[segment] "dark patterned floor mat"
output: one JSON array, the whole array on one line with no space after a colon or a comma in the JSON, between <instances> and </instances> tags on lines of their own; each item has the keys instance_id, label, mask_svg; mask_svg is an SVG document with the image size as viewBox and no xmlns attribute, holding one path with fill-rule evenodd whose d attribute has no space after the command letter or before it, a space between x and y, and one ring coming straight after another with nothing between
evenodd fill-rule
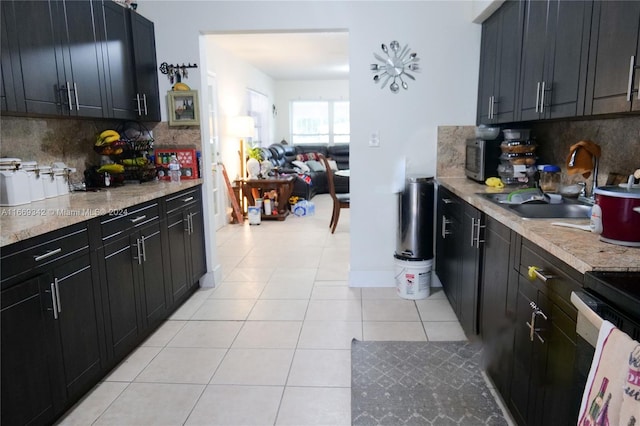
<instances>
[{"instance_id":1,"label":"dark patterned floor mat","mask_svg":"<svg viewBox=\"0 0 640 426\"><path fill-rule=\"evenodd\" d=\"M385 425L508 425L503 413L489 390L480 370L481 351L479 347L467 342L363 342L353 339L351 351L352 371L352 426Z\"/></svg>"}]
</instances>

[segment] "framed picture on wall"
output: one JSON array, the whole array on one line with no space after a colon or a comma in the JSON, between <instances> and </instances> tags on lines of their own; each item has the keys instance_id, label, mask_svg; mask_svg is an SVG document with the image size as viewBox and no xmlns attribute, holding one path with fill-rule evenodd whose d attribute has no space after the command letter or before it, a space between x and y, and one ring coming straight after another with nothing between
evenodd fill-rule
<instances>
[{"instance_id":1,"label":"framed picture on wall","mask_svg":"<svg viewBox=\"0 0 640 426\"><path fill-rule=\"evenodd\" d=\"M197 91L167 91L167 100L169 119L169 126L197 126L200 124L199 115L199 110L198 95Z\"/></svg>"}]
</instances>

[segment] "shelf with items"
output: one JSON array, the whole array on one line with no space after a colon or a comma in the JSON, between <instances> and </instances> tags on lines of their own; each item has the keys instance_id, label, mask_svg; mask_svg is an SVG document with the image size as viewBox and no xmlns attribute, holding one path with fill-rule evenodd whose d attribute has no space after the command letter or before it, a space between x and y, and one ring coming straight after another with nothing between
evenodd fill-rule
<instances>
[{"instance_id":1,"label":"shelf with items","mask_svg":"<svg viewBox=\"0 0 640 426\"><path fill-rule=\"evenodd\" d=\"M173 148L169 149L155 149L155 165L158 177L161 180L170 180L169 175L169 166L172 156L176 156L177 159L180 165L180 170L181 174L180 179L198 179L200 174L198 165L199 161L198 152L194 149L184 149Z\"/></svg>"}]
</instances>

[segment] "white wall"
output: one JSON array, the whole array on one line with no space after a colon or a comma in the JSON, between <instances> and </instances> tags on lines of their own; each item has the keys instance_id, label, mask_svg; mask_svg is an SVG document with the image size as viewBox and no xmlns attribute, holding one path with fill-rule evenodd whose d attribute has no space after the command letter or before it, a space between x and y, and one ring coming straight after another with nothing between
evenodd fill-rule
<instances>
[{"instance_id":1,"label":"white wall","mask_svg":"<svg viewBox=\"0 0 640 426\"><path fill-rule=\"evenodd\" d=\"M349 80L295 81L290 80L288 81L277 81L275 86L276 90L275 95L278 114L275 120L275 142L285 139L291 142L290 127L290 102L294 100L349 100Z\"/></svg>"},{"instance_id":2,"label":"white wall","mask_svg":"<svg viewBox=\"0 0 640 426\"><path fill-rule=\"evenodd\" d=\"M229 118L241 115L247 115L247 89L251 89L266 95L270 103L275 103L275 84L273 79L246 62L238 58L231 52L219 47L210 37L204 36L206 48L206 63L202 64L202 68L211 71L216 75L218 91L219 131L222 160L226 167L231 180L239 173L239 160L237 154L239 143L238 137L229 136L227 130ZM273 121L270 128L273 129Z\"/></svg>"},{"instance_id":3,"label":"white wall","mask_svg":"<svg viewBox=\"0 0 640 426\"><path fill-rule=\"evenodd\" d=\"M355 286L393 286L393 262L397 217L397 197L392 191L403 181L397 177L405 166L408 173L435 175L437 125L467 125L475 123L481 26L473 23L473 1L417 1L331 2L316 1L282 2L170 1L150 0L139 3L139 12L155 22L158 62L199 62L199 33L220 31L347 30L349 34L351 126L350 166L352 170L351 187L351 232L350 285ZM379 45L395 39L402 44L408 43L421 59L422 72L410 84L410 89L396 95L373 84L369 65L374 61L373 52L380 52ZM380 148L369 148L367 142L372 131L380 132ZM160 88L168 90L169 82L163 79ZM198 77L188 81L197 90Z\"/></svg>"}]
</instances>

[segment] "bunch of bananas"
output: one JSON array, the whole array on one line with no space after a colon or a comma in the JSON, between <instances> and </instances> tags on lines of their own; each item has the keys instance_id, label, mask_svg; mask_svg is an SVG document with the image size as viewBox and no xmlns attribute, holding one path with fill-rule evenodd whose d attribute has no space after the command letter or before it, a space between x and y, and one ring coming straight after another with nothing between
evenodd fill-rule
<instances>
[{"instance_id":1,"label":"bunch of bananas","mask_svg":"<svg viewBox=\"0 0 640 426\"><path fill-rule=\"evenodd\" d=\"M96 172L100 173L106 172L114 174L124 173L125 169L123 165L113 163L115 164L106 164L101 166Z\"/></svg>"},{"instance_id":2,"label":"bunch of bananas","mask_svg":"<svg viewBox=\"0 0 640 426\"><path fill-rule=\"evenodd\" d=\"M177 91L187 91L191 90L189 86L187 84L181 82L175 83L172 88L172 90Z\"/></svg>"},{"instance_id":3,"label":"bunch of bananas","mask_svg":"<svg viewBox=\"0 0 640 426\"><path fill-rule=\"evenodd\" d=\"M109 129L103 131L97 136L95 145L98 146L108 145L116 141L120 140L121 136L118 132L114 130Z\"/></svg>"},{"instance_id":4,"label":"bunch of bananas","mask_svg":"<svg viewBox=\"0 0 640 426\"><path fill-rule=\"evenodd\" d=\"M149 160L145 157L136 157L138 158L128 159L124 159L120 160L124 165L129 166L143 166L148 164Z\"/></svg>"}]
</instances>

